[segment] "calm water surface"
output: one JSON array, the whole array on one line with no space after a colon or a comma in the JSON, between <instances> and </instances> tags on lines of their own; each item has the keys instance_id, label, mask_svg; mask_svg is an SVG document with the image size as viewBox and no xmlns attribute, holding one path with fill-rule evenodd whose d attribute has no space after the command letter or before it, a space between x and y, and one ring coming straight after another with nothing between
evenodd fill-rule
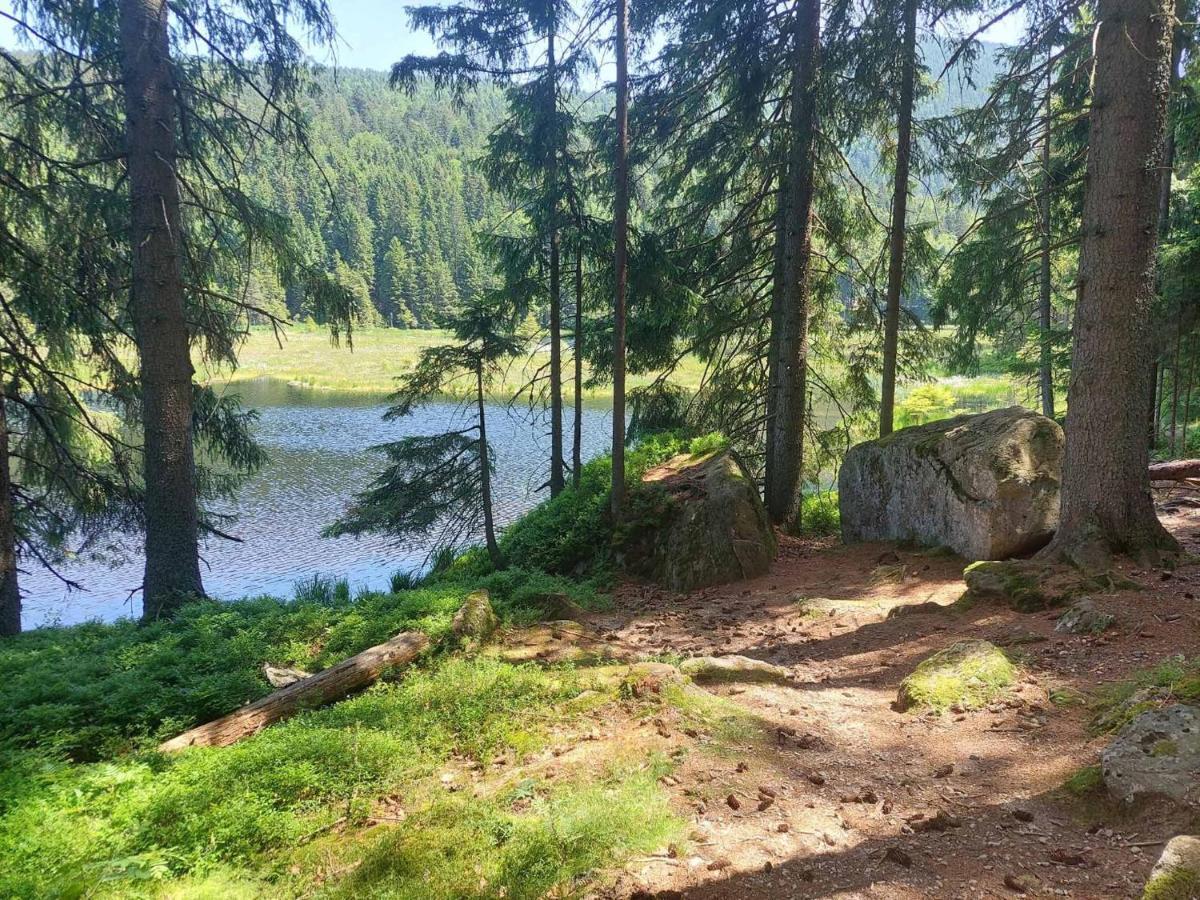
<instances>
[{"instance_id":1,"label":"calm water surface","mask_svg":"<svg viewBox=\"0 0 1200 900\"><path fill-rule=\"evenodd\" d=\"M290 597L296 582L317 574L349 579L352 588L383 588L394 571L421 567L429 550L427 541L401 546L381 537L323 539L319 532L342 513L354 492L365 487L381 467L381 457L366 448L409 435L438 433L464 418L461 403L443 402L427 405L405 420L383 422L383 399L316 391L275 382L251 382L236 386L245 405L261 411L255 435L271 457L267 465L243 486L235 503L217 508L238 518L227 530L243 540L241 544L212 538L202 547L205 585L210 595L229 599L262 594ZM140 614L140 599L135 594L141 579L142 561L135 541L116 564L77 560L64 567L64 574L85 586L85 590L68 592L56 578L31 566L23 577L25 628ZM546 495L540 490L548 474L548 421L525 410L493 405L488 408L488 429L496 459L495 497L498 522L505 525ZM583 422L584 459L592 458L606 450L611 434L611 410L600 407L585 408Z\"/></svg>"}]
</instances>

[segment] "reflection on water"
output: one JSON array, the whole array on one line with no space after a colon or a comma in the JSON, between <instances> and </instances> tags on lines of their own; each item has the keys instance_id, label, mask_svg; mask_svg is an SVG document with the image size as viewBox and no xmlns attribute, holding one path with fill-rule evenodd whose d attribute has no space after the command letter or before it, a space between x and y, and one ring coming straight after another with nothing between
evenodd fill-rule
<instances>
[{"instance_id":1,"label":"reflection on water","mask_svg":"<svg viewBox=\"0 0 1200 900\"><path fill-rule=\"evenodd\" d=\"M211 595L226 598L265 594L290 597L295 581L318 574L349 578L352 587L384 587L391 572L421 566L429 549L425 544L398 546L383 537L322 539L319 532L342 512L353 493L366 485L381 467L381 458L366 448L409 435L438 433L464 418L461 404L445 401L425 406L405 420L383 422L383 399L309 390L276 382L253 382L237 386L245 405L261 411L255 434L271 458L266 467L244 485L235 503L218 508L238 516L230 532L243 540L241 544L212 538L203 547L205 586ZM142 563L134 545L126 560L117 566L80 561L65 566L64 573L87 589L68 593L52 575L30 567L22 580L26 628L54 622L68 623L140 613L140 599L130 597L140 583ZM488 411L489 436L496 458L495 496L498 524L505 525L545 495L538 492L548 476L549 422L526 411L492 404ZM594 406L585 409L583 420L583 457L589 460L606 449L611 433L611 410Z\"/></svg>"}]
</instances>

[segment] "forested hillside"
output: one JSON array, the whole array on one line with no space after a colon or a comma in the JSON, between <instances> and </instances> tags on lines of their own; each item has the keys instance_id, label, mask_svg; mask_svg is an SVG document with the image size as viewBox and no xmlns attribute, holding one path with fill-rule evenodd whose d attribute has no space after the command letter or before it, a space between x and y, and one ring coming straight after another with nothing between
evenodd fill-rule
<instances>
[{"instance_id":1,"label":"forested hillside","mask_svg":"<svg viewBox=\"0 0 1200 900\"><path fill-rule=\"evenodd\" d=\"M410 94L390 88L385 73L345 69L318 73L315 93L304 103L311 120L308 158L276 145L266 146L254 169L255 194L263 204L287 216L301 246L334 273L338 282L354 295L359 322L430 328L444 323L444 315L480 288L486 267L473 237L504 214L504 205L474 164L484 150L487 137L504 115L503 91L483 87L460 109L425 84ZM297 316L311 315L297 292L285 290L268 270L260 271L255 285L265 306Z\"/></svg>"},{"instance_id":2,"label":"forested hillside","mask_svg":"<svg viewBox=\"0 0 1200 900\"><path fill-rule=\"evenodd\" d=\"M479 165L490 134L507 114L504 91L484 84L461 107L423 82L411 93L389 87L387 73L359 68L318 71L312 94L303 102L310 121L308 158L278 145L265 145L254 167L254 194L264 205L285 215L302 246L354 295L359 323L428 328L445 324L447 314L480 289L490 267L475 238L501 222L509 207L484 176ZM998 46L983 42L970 68L958 62L930 88L920 107L922 116L942 116L981 102L998 70ZM260 305L296 317L310 316L297 290L287 290L265 266L256 272L253 284ZM866 140L851 156L857 174L879 190L880 202L886 204L886 171L879 165L879 149ZM956 208L934 210L930 192L944 188L946 179L935 176L915 200L939 219L938 233L951 239L966 215ZM953 49L930 39L922 49L932 73L940 74Z\"/></svg>"}]
</instances>

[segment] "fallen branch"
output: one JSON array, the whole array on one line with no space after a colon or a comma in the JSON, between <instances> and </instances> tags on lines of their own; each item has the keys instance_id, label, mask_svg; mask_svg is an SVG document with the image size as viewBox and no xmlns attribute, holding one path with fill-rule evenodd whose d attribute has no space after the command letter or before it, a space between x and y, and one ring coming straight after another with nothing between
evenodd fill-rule
<instances>
[{"instance_id":1,"label":"fallen branch","mask_svg":"<svg viewBox=\"0 0 1200 900\"><path fill-rule=\"evenodd\" d=\"M1200 478L1200 459L1184 459L1150 464L1149 469L1150 481L1186 481L1193 479Z\"/></svg>"},{"instance_id":2,"label":"fallen branch","mask_svg":"<svg viewBox=\"0 0 1200 900\"><path fill-rule=\"evenodd\" d=\"M389 668L408 664L416 658L429 643L428 636L419 632L404 632L381 644L370 648L323 671L297 681L218 719L192 729L162 743L158 749L162 752L171 752L194 746L228 746L302 710L327 704L374 682Z\"/></svg>"}]
</instances>

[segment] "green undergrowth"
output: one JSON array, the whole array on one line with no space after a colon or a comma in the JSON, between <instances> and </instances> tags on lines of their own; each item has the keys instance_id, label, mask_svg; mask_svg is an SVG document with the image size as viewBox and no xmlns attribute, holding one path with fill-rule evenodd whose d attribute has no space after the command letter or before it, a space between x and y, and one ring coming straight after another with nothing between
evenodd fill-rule
<instances>
[{"instance_id":1,"label":"green undergrowth","mask_svg":"<svg viewBox=\"0 0 1200 900\"><path fill-rule=\"evenodd\" d=\"M610 572L613 558L614 530L610 514L611 458L605 455L588 463L582 468L579 486L570 485L556 497L539 505L505 530L500 542L502 552L507 559L520 561L522 566L553 574L575 575ZM728 444L719 433L690 437L675 433L648 435L626 453L627 506L623 528L636 531L663 513L655 491L641 484L641 479L646 471L681 453L699 455L722 449Z\"/></svg>"},{"instance_id":2,"label":"green undergrowth","mask_svg":"<svg viewBox=\"0 0 1200 900\"><path fill-rule=\"evenodd\" d=\"M1097 733L1112 733L1118 731L1140 714L1175 702L1200 703L1200 658L1189 659L1180 655L1171 658L1135 673L1128 678L1105 686L1096 693L1092 700L1093 717L1092 726Z\"/></svg>"},{"instance_id":3,"label":"green undergrowth","mask_svg":"<svg viewBox=\"0 0 1200 900\"><path fill-rule=\"evenodd\" d=\"M315 589L307 583L292 602L263 597L234 602L200 601L188 604L173 621L142 626L130 620L37 630L0 642L0 745L36 747L83 761L99 760L149 744L227 712L272 690L261 670L264 662L315 672L405 630L422 630L436 641L446 636L454 613L471 590L486 587L501 618L518 621L540 616L546 596L563 595L586 607L601 603L592 586L523 570L508 570L474 578L447 578L397 593L365 593L352 600L345 591Z\"/></svg>"},{"instance_id":4,"label":"green undergrowth","mask_svg":"<svg viewBox=\"0 0 1200 900\"><path fill-rule=\"evenodd\" d=\"M437 775L449 765L486 765L499 754L517 762L544 747L569 700L598 687L582 672L451 656L429 660L396 682L384 683L334 706L309 712L225 749L192 749L170 757L144 751L97 763L71 763L39 750L6 749L0 766L0 897L147 896L184 879L168 896L267 896L286 856L299 855L286 868L294 877L325 880L329 856L354 855L350 880L325 885L333 896L492 896L500 884L509 896L537 896L630 849L649 849L677 826L654 782L656 771L631 763L592 782L571 786L522 783L521 794L479 799L449 795ZM367 828L382 798L402 797L410 813L401 829ZM334 843L306 861L302 850L337 827Z\"/></svg>"}]
</instances>

